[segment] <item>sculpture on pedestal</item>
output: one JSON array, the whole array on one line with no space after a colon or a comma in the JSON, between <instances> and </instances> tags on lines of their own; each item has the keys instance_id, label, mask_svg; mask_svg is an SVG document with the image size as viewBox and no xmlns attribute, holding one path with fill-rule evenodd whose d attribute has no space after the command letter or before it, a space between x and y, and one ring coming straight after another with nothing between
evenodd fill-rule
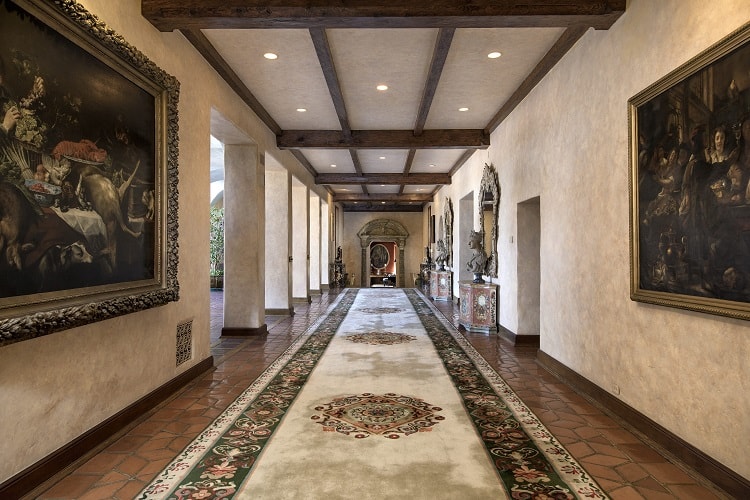
<instances>
[{"instance_id":1,"label":"sculpture on pedestal","mask_svg":"<svg viewBox=\"0 0 750 500\"><path fill-rule=\"evenodd\" d=\"M467 264L467 270L473 273L474 275L473 283L486 283L481 276L486 272L487 256L482 245L483 237L482 233L472 230L470 233L468 244L472 251L472 256Z\"/></svg>"}]
</instances>

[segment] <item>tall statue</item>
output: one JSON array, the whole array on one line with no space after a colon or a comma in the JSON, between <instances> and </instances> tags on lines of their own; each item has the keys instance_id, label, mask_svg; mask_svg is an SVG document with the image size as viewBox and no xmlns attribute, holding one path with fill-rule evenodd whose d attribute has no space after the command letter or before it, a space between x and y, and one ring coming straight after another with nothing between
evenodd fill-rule
<instances>
[{"instance_id":1,"label":"tall statue","mask_svg":"<svg viewBox=\"0 0 750 500\"><path fill-rule=\"evenodd\" d=\"M473 283L484 283L482 276L486 271L487 256L483 248L482 242L483 238L482 232L477 232L473 230L470 232L468 245L472 250L472 256L467 264L467 270L474 274L474 278Z\"/></svg>"}]
</instances>

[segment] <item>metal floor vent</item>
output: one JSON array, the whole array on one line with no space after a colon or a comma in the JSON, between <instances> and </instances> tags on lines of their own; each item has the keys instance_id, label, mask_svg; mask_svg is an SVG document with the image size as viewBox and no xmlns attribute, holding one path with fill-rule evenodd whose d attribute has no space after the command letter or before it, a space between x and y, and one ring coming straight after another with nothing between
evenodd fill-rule
<instances>
[{"instance_id":1,"label":"metal floor vent","mask_svg":"<svg viewBox=\"0 0 750 500\"><path fill-rule=\"evenodd\" d=\"M177 324L176 339L176 367L193 358L192 357L192 320Z\"/></svg>"}]
</instances>

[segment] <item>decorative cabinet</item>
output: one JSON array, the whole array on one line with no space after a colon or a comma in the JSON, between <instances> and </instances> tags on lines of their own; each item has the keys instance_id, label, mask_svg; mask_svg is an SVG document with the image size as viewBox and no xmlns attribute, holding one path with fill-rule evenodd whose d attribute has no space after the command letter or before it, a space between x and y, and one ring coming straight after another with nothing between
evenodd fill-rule
<instances>
[{"instance_id":1,"label":"decorative cabinet","mask_svg":"<svg viewBox=\"0 0 750 500\"><path fill-rule=\"evenodd\" d=\"M336 262L329 265L329 284L331 288L341 288L347 286L347 275L344 263Z\"/></svg>"},{"instance_id":2,"label":"decorative cabinet","mask_svg":"<svg viewBox=\"0 0 750 500\"><path fill-rule=\"evenodd\" d=\"M459 324L467 330L488 333L497 331L497 285L485 283L484 284L474 283L470 281L459 281L459 296L460 300L459 311Z\"/></svg>"},{"instance_id":3,"label":"decorative cabinet","mask_svg":"<svg viewBox=\"0 0 750 500\"><path fill-rule=\"evenodd\" d=\"M452 299L452 272L448 271L433 271L432 274L430 284L430 296L435 300L443 300L448 301Z\"/></svg>"}]
</instances>

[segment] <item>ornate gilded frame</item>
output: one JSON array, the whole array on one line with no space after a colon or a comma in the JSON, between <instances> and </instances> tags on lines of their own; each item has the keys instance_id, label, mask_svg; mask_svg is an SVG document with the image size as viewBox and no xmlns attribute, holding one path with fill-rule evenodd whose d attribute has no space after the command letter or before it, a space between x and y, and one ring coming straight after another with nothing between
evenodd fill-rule
<instances>
[{"instance_id":1,"label":"ornate gilded frame","mask_svg":"<svg viewBox=\"0 0 750 500\"><path fill-rule=\"evenodd\" d=\"M446 258L445 265L450 267L452 266L453 246L453 240L452 236L453 232L453 218L454 218L452 202L450 198L446 198L444 213L444 228L445 232L444 239L446 250Z\"/></svg>"},{"instance_id":2,"label":"ornate gilded frame","mask_svg":"<svg viewBox=\"0 0 750 500\"><path fill-rule=\"evenodd\" d=\"M96 69L94 75L109 70L110 80L97 82L91 77L76 85L89 85L91 93L83 92L84 97L91 97L93 92L111 92L116 106L126 102L123 94L117 94L117 88L124 88L147 104L144 108L153 109L154 115L145 117L143 130L153 131L144 163L149 162L149 186L153 201L152 214L147 215L149 231L141 231L151 239L141 252L144 260L140 262L148 271L143 279L114 279L103 284L0 298L0 346L166 304L179 299L178 268L178 117L179 82L149 60L146 56L73 0L17 0L0 6L0 29L16 29L38 34L38 39L50 40L45 47L19 46L28 50L64 51L65 56ZM73 74L68 67L50 63L41 69L53 76L49 81L62 81L74 78L85 78L86 74ZM96 116L96 121L85 123L91 130L111 124L110 116L100 109L100 115L86 115L89 120ZM124 115L131 111L122 105ZM16 272L6 267L7 272Z\"/></svg>"},{"instance_id":3,"label":"ornate gilded frame","mask_svg":"<svg viewBox=\"0 0 750 500\"><path fill-rule=\"evenodd\" d=\"M478 194L478 206L480 230L483 234L484 248L487 255L486 275L492 278L498 278L498 258L497 251L499 206L500 198L500 191L497 171L491 164L485 164ZM485 221L485 210L488 206L492 214L492 220L489 222ZM489 236L485 233L487 225L491 227Z\"/></svg>"},{"instance_id":4,"label":"ornate gilded frame","mask_svg":"<svg viewBox=\"0 0 750 500\"><path fill-rule=\"evenodd\" d=\"M628 100L630 174L629 179L630 217L630 298L635 301L749 320L750 316L750 192L746 190L747 172L750 167L750 87L745 79L736 80L737 76L750 73L750 22ZM725 148L720 153L715 138L718 130L723 130ZM732 171L745 173L742 177L733 175Z\"/></svg>"}]
</instances>

